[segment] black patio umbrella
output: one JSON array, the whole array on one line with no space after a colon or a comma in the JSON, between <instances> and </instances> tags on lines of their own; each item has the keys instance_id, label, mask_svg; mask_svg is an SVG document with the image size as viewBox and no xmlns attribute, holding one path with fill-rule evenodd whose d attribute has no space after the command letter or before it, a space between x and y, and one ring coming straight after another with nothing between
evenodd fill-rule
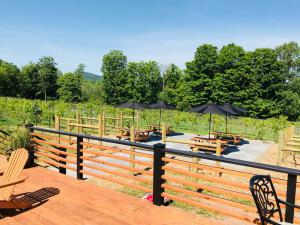
<instances>
[{"instance_id":1,"label":"black patio umbrella","mask_svg":"<svg viewBox=\"0 0 300 225\"><path fill-rule=\"evenodd\" d=\"M247 112L246 110L239 107L233 105L229 103L225 103L219 107L221 107L221 108L225 109L225 110L235 114L238 115L243 115L244 113L244 116ZM226 128L225 132L227 133L227 113L226 116Z\"/></svg>"},{"instance_id":2,"label":"black patio umbrella","mask_svg":"<svg viewBox=\"0 0 300 225\"><path fill-rule=\"evenodd\" d=\"M209 120L209 140L210 138L211 120L211 115L213 114L230 115L235 115L236 113L231 112L224 109L216 104L211 103L209 104L208 104L197 106L189 110L189 112L193 112L201 114L208 114L210 115Z\"/></svg>"},{"instance_id":3,"label":"black patio umbrella","mask_svg":"<svg viewBox=\"0 0 300 225\"><path fill-rule=\"evenodd\" d=\"M137 110L141 110L146 108L146 106L145 105L141 103L131 102L125 102L127 103L123 103L117 106L117 108L128 108L133 109L132 113L133 117L133 121L134 123L135 109Z\"/></svg>"},{"instance_id":4,"label":"black patio umbrella","mask_svg":"<svg viewBox=\"0 0 300 225\"><path fill-rule=\"evenodd\" d=\"M162 111L163 109L172 110L176 109L175 107L165 102L161 101L159 101L159 102L151 104L150 104L148 108L151 109L159 109L160 111L160 115L159 128L162 120Z\"/></svg>"}]
</instances>

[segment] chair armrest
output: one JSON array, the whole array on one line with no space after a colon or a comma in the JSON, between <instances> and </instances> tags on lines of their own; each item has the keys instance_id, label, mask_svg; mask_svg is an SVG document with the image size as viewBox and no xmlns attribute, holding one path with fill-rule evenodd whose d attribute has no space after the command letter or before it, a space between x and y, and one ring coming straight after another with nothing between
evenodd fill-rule
<instances>
[{"instance_id":1,"label":"chair armrest","mask_svg":"<svg viewBox=\"0 0 300 225\"><path fill-rule=\"evenodd\" d=\"M285 205L291 206L291 207L300 209L300 206L292 204L288 202L284 201L280 199L278 199L278 202Z\"/></svg>"},{"instance_id":2,"label":"chair armrest","mask_svg":"<svg viewBox=\"0 0 300 225\"><path fill-rule=\"evenodd\" d=\"M16 181L9 182L5 183L0 183L0 188L2 188L14 185L21 183L22 183L29 177L25 177L25 178L20 179Z\"/></svg>"}]
</instances>

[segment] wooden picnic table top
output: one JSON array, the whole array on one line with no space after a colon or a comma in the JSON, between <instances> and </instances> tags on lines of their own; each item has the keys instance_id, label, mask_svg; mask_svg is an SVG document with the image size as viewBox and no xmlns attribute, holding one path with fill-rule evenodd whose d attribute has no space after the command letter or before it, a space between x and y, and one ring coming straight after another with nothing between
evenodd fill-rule
<instances>
[{"instance_id":1,"label":"wooden picnic table top","mask_svg":"<svg viewBox=\"0 0 300 225\"><path fill-rule=\"evenodd\" d=\"M227 136L239 137L242 135L239 134L229 133L217 131L209 132L212 134L216 134L219 135L217 134Z\"/></svg>"},{"instance_id":2,"label":"wooden picnic table top","mask_svg":"<svg viewBox=\"0 0 300 225\"><path fill-rule=\"evenodd\" d=\"M147 133L151 130L134 130L136 134L137 133ZM122 131L129 132L130 134L131 130L130 128L122 128L118 130Z\"/></svg>"},{"instance_id":3,"label":"wooden picnic table top","mask_svg":"<svg viewBox=\"0 0 300 225\"><path fill-rule=\"evenodd\" d=\"M151 125L148 125L148 127L152 128L161 129L161 126L153 124L149 124ZM172 127L171 126L166 125L167 130L168 129Z\"/></svg>"},{"instance_id":4,"label":"wooden picnic table top","mask_svg":"<svg viewBox=\"0 0 300 225\"><path fill-rule=\"evenodd\" d=\"M199 141L207 142L211 142L215 143L219 140L221 141L221 144L228 144L228 140L222 140L213 138L208 139L210 138L208 138L197 136L190 139L192 140L200 142Z\"/></svg>"}]
</instances>

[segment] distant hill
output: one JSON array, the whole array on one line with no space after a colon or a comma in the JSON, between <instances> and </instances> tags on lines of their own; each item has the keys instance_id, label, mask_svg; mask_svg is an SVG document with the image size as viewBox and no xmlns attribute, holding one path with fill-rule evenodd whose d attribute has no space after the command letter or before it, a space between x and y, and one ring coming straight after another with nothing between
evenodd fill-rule
<instances>
[{"instance_id":1,"label":"distant hill","mask_svg":"<svg viewBox=\"0 0 300 225\"><path fill-rule=\"evenodd\" d=\"M83 78L86 80L93 81L97 81L102 79L102 76L97 75L89 72L84 72L84 74Z\"/></svg>"}]
</instances>

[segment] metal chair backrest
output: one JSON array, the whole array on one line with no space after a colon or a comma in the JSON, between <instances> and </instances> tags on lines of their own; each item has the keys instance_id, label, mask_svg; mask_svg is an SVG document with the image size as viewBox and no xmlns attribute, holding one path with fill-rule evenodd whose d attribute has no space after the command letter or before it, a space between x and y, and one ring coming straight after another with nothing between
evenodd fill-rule
<instances>
[{"instance_id":1,"label":"metal chair backrest","mask_svg":"<svg viewBox=\"0 0 300 225\"><path fill-rule=\"evenodd\" d=\"M268 223L275 224L279 224L269 219L274 216L275 213L278 213L280 221L283 221L282 213L276 192L270 176L271 175L256 175L251 178L250 183L250 189L258 211L262 225Z\"/></svg>"},{"instance_id":2,"label":"metal chair backrest","mask_svg":"<svg viewBox=\"0 0 300 225\"><path fill-rule=\"evenodd\" d=\"M28 159L28 151L23 148L13 151L9 159L8 163L0 180L0 183L7 183L17 181L20 177L21 174ZM6 200L6 201L10 200L15 185L11 185L6 187L0 188L0 200Z\"/></svg>"}]
</instances>

